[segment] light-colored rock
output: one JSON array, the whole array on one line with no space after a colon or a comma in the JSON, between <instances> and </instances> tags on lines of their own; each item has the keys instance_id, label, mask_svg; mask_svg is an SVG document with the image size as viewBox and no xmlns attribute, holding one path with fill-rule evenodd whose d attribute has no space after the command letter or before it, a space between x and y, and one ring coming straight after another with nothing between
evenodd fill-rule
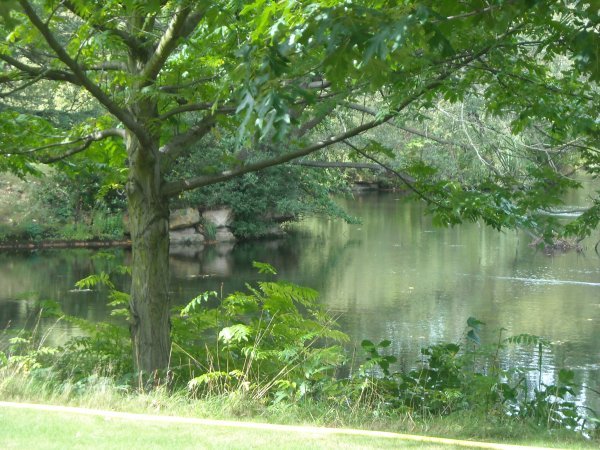
<instances>
[{"instance_id":1,"label":"light-colored rock","mask_svg":"<svg viewBox=\"0 0 600 450\"><path fill-rule=\"evenodd\" d=\"M236 239L232 232L226 227L221 227L216 230L215 239L218 242L231 242L236 240Z\"/></svg>"},{"instance_id":2,"label":"light-colored rock","mask_svg":"<svg viewBox=\"0 0 600 450\"><path fill-rule=\"evenodd\" d=\"M202 214L202 218L207 222L211 224L217 228L224 227L231 225L233 218L233 212L231 208L220 208L222 209L204 211Z\"/></svg>"},{"instance_id":3,"label":"light-colored rock","mask_svg":"<svg viewBox=\"0 0 600 450\"><path fill-rule=\"evenodd\" d=\"M200 214L198 210L194 208L186 208L182 209L171 211L169 219L169 229L174 230L185 228L193 227L200 222Z\"/></svg>"},{"instance_id":4,"label":"light-colored rock","mask_svg":"<svg viewBox=\"0 0 600 450\"><path fill-rule=\"evenodd\" d=\"M205 239L203 235L197 232L196 228L185 228L183 229L170 231L169 235L170 237L170 242L175 245L186 244L202 244Z\"/></svg>"}]
</instances>

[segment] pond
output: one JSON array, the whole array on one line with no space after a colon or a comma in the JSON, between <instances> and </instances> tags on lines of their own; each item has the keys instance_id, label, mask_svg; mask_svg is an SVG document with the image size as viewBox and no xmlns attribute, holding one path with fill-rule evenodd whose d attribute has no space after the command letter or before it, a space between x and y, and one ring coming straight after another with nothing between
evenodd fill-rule
<instances>
[{"instance_id":1,"label":"pond","mask_svg":"<svg viewBox=\"0 0 600 450\"><path fill-rule=\"evenodd\" d=\"M434 228L422 205L393 193L370 193L342 202L348 211L363 220L358 226L325 219L308 219L297 225L291 236L283 239L214 246L173 256L171 262L171 291L176 302L184 303L203 291L214 290L223 294L244 288L245 283L260 279L252 267L252 261L268 262L278 269L280 278L315 288L321 293L321 302L337 317L342 329L352 337L355 347L363 339L392 341L391 349L405 367L415 366L421 347L443 341L460 341L464 339L467 318L472 316L486 323L482 335L485 342L495 342L502 327L504 336L526 333L546 338L555 344L543 356L544 382L553 382L556 369L565 366L575 370L579 381L600 392L600 258L593 249L598 237L584 241L584 252L557 253L550 256L529 246L530 237L513 231L500 233L478 224L468 224L449 229ZM31 326L36 322L35 299L58 299L67 313L95 320L105 319L109 312L103 292L73 290L75 281L89 275L101 264L90 250L58 250L0 254L0 330ZM78 332L66 324L42 321L42 326L51 327L48 339L58 342ZM537 367L537 353L524 349L508 356L520 364ZM596 394L591 400L591 391L583 391L581 397L592 407L600 409ZM117 260L127 263L131 257L125 250L114 250ZM575 207L579 200L571 199Z\"/></svg>"}]
</instances>

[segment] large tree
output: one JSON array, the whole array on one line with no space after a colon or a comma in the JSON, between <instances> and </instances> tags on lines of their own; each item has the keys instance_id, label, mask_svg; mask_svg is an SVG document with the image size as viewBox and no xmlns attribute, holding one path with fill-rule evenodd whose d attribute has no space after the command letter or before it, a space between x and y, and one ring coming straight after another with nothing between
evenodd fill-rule
<instances>
[{"instance_id":1,"label":"large tree","mask_svg":"<svg viewBox=\"0 0 600 450\"><path fill-rule=\"evenodd\" d=\"M22 174L35 170L35 162L63 164L84 152L125 149L126 185L133 251L130 313L135 366L146 373L168 368L170 354L168 272L168 236L169 200L182 193L287 162L345 142L357 153L370 158L378 146L364 146L352 139L408 112L419 114L441 97L451 102L462 99L468 91L482 97L489 113L511 115L514 133L540 123L557 143L576 137L589 168L594 163L593 136L597 132L598 78L598 9L595 1L547 1L467 0L459 2L421 1L275 1L110 0L95 2L84 0L13 0L0 2L0 152L0 168ZM224 134L237 133L240 148L260 150L258 158L244 158L221 172L202 171L192 178L166 181L165 176L174 162ZM335 134L326 137L318 125L341 110L352 110L377 97L379 110ZM459 209L434 199L449 223L464 213L502 227L497 207L482 208L463 199ZM51 104L70 118L59 123L46 113ZM505 186L501 196L508 198L516 191ZM503 215L515 212L505 207Z\"/></svg>"}]
</instances>

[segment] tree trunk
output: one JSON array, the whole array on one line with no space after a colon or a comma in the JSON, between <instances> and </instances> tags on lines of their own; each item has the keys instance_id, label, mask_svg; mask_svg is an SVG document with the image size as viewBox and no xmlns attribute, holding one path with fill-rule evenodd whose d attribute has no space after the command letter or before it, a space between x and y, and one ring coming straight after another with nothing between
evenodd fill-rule
<instances>
[{"instance_id":1,"label":"tree trunk","mask_svg":"<svg viewBox=\"0 0 600 450\"><path fill-rule=\"evenodd\" d=\"M158 143L152 148L143 148L135 137L128 133L126 142L130 169L127 189L132 245L132 280L130 306L134 364L137 371L146 376L162 378L162 374L158 372L168 368L170 353L170 302L168 290L169 280L169 240L168 223L169 215L168 200L160 192L162 179L160 173L158 150Z\"/></svg>"}]
</instances>

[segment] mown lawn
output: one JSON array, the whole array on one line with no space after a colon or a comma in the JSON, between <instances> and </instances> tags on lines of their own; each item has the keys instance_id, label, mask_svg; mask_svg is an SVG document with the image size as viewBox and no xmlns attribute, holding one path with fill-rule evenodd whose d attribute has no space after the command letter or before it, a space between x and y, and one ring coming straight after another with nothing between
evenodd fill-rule
<instances>
[{"instance_id":1,"label":"mown lawn","mask_svg":"<svg viewBox=\"0 0 600 450\"><path fill-rule=\"evenodd\" d=\"M158 448L181 449L193 448L206 449L347 449L373 449L400 448L441 449L466 448L450 445L428 445L423 443L387 438L377 438L361 436L308 434L262 430L252 430L239 428L185 424L138 422L127 420L94 416L83 416L67 413L0 408L0 449L128 449L154 449Z\"/></svg>"}]
</instances>

